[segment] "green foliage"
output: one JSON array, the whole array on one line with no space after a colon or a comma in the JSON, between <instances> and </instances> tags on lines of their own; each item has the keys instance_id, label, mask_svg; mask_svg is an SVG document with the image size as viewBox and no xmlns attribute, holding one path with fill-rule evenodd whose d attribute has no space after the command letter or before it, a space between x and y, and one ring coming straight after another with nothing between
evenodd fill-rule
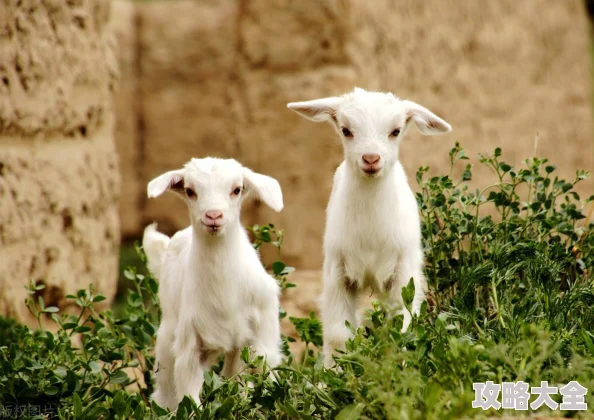
<instances>
[{"instance_id":1,"label":"green foliage","mask_svg":"<svg viewBox=\"0 0 594 420\"><path fill-rule=\"evenodd\" d=\"M153 350L158 317L157 283L149 276L133 268L123 271L131 289L117 314L109 310L97 313L94 304L105 298L90 288L69 297L77 315L61 315L57 308L46 306L39 293L43 285L30 284L28 306L40 325L34 330L0 318L0 401L4 407L27 406L49 407L60 419L150 419L154 418L243 419L452 419L523 414L517 411L472 409L473 382L522 380L537 386L542 379L556 386L575 380L590 390L585 398L590 408L594 407L594 288L594 226L590 221L593 197L584 201L585 212L573 187L588 175L580 171L572 182L559 179L546 159L529 159L523 168L514 168L501 160L501 150L478 159L494 171L494 183L481 191L469 188L473 167L466 164L457 180L452 175L461 161L468 160L458 144L450 153L452 168L450 175L427 177L428 168L421 168L417 175L429 290L428 300L407 331L401 334L402 316L390 317L378 301L365 314L365 326L357 329L343 351L335 357L338 369L325 370L321 353L322 325L312 312L308 318L289 318L296 328L306 356L297 364L284 339L285 363L272 370L246 348L241 352L247 368L233 379L219 377L221 363L205 374L200 405L185 397L175 414L150 403ZM284 234L271 225L253 226L254 247L275 246L279 256L269 267L283 288L294 287L288 280L293 269L279 260ZM415 291L412 281L402 292L405 303L409 306ZM537 415L553 415L547 408L539 408ZM558 413L579 417L585 413Z\"/></svg>"},{"instance_id":2,"label":"green foliage","mask_svg":"<svg viewBox=\"0 0 594 420\"><path fill-rule=\"evenodd\" d=\"M416 176L422 188L417 197L423 218L423 237L425 241L427 264L426 270L436 304L435 312L448 311L475 334L491 336L496 339L514 340L522 325L534 323L553 334L553 339L561 341L566 352L570 344L584 346L583 339L574 342L576 332L594 330L594 320L590 309L594 301L592 268L594 264L594 243L593 226L590 222L582 223L585 216L574 186L589 175L579 170L571 183L554 176L555 167L545 159L527 159L525 167L516 169L500 160L501 151L498 147L492 155L480 156L480 161L495 173L496 182L482 190L469 191L468 182L472 177L471 166L467 165L460 180L455 181L449 176L440 176L424 179L427 168L421 168ZM450 153L452 168L458 161L466 158L458 143ZM594 195L584 201L592 211Z\"/></svg>"},{"instance_id":3,"label":"green foliage","mask_svg":"<svg viewBox=\"0 0 594 420\"><path fill-rule=\"evenodd\" d=\"M94 305L105 300L105 296L95 292L92 286L67 297L77 309L77 315L59 315L56 307L46 307L38 292L45 286L32 283L26 288L31 296L26 305L39 322L39 330L32 330L24 326L18 326L11 331L10 342L4 336L0 350L0 383L0 400L6 410L20 406L40 407L63 418L82 419L126 417L136 410L145 411L150 387L141 388L139 393L128 393L125 388L145 379L150 385L150 373L153 367L152 351L154 347L156 327L158 322L152 307L156 302L157 283L151 278L129 271L125 275L133 281L134 290L130 290L124 313L116 319L111 310L96 312ZM54 322L54 333L44 327L45 322ZM151 304L145 304L143 296L152 296ZM133 373L135 368L138 377L129 377Z\"/></svg>"}]
</instances>

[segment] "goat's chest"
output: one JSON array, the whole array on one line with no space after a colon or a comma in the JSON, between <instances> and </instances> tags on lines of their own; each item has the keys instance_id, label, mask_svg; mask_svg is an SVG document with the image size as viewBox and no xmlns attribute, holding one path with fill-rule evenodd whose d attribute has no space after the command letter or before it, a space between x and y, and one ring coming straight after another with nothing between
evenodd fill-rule
<instances>
[{"instance_id":1,"label":"goat's chest","mask_svg":"<svg viewBox=\"0 0 594 420\"><path fill-rule=\"evenodd\" d=\"M197 331L207 348L226 351L243 347L248 345L254 333L254 325L259 321L259 312L257 308L245 301L238 294L230 295L222 299L200 299L200 306L203 310L196 314L194 321Z\"/></svg>"},{"instance_id":2,"label":"goat's chest","mask_svg":"<svg viewBox=\"0 0 594 420\"><path fill-rule=\"evenodd\" d=\"M395 195L383 195L381 200L371 195L366 197L365 190L362 194L352 195L347 193L329 205L328 210L325 251L327 255L334 255L340 258L346 276L367 286L376 287L383 283L393 274L407 247L416 246L419 228L416 204L413 200L403 200Z\"/></svg>"},{"instance_id":3,"label":"goat's chest","mask_svg":"<svg viewBox=\"0 0 594 420\"><path fill-rule=\"evenodd\" d=\"M343 242L341 251L343 267L346 276L363 284L374 287L379 283L385 282L393 273L400 256L400 248L398 242L394 238L390 236L390 232L378 230L374 232L373 229L367 229L359 227L355 227L347 228L344 233L348 239Z\"/></svg>"},{"instance_id":4,"label":"goat's chest","mask_svg":"<svg viewBox=\"0 0 594 420\"><path fill-rule=\"evenodd\" d=\"M201 273L200 281L185 288L181 297L183 308L189 308L187 315L181 317L192 321L190 321L206 347L212 350L220 350L227 351L245 346L252 337L255 323L259 318L259 308L254 304L252 294L246 284L245 279L238 277L236 273L224 269L209 271L208 267L204 267Z\"/></svg>"}]
</instances>

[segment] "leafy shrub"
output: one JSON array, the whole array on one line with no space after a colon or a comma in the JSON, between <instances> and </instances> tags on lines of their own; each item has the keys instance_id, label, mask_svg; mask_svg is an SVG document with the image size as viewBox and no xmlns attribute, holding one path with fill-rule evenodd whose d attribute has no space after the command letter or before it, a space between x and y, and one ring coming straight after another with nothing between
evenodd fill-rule
<instances>
[{"instance_id":1,"label":"leafy shrub","mask_svg":"<svg viewBox=\"0 0 594 420\"><path fill-rule=\"evenodd\" d=\"M573 187L588 175L580 171L571 183L554 177L555 168L544 159L530 159L519 170L501 161L499 148L492 154L478 159L493 170L496 182L484 190L471 190L472 167L468 164L456 181L451 175L427 177L428 168L421 168L416 176L421 189L417 196L423 218L422 227L430 291L420 316L414 319L408 331L401 334L402 316L391 318L377 301L365 314L366 322L347 344L347 350L336 357L338 370L325 370L319 351L322 343L321 324L314 314L302 319L290 317L306 350L300 361L291 355L285 342L286 362L271 371L245 349L242 353L247 369L234 379L219 378L221 362L206 374L199 407L186 397L174 414L149 403L155 334L159 319L157 295L158 284L149 276L129 268L124 273L131 287L122 310L97 312L93 305L105 298L90 288L70 297L79 308L79 314L58 316L57 308L45 307L36 284L30 284L28 306L40 323L36 330L0 319L0 399L5 410L28 407L28 416L37 419L34 407L64 419L132 418L261 419L331 419L450 419L522 414L516 411L472 409L473 382L523 380L534 385L543 380L562 385L574 379L590 390L585 401L594 408L594 313L591 309L594 302L594 226L590 221L594 196L585 201L590 213L585 212ZM256 248L269 243L281 250L283 233L268 225L252 227ZM279 260L269 266L283 288L294 287L289 281L292 269ZM459 144L450 153L452 169L466 158ZM410 305L414 291L412 282L402 291L406 304ZM49 321L57 325L52 331L45 327ZM538 415L554 414L542 407ZM584 413L567 412L578 417Z\"/></svg>"}]
</instances>

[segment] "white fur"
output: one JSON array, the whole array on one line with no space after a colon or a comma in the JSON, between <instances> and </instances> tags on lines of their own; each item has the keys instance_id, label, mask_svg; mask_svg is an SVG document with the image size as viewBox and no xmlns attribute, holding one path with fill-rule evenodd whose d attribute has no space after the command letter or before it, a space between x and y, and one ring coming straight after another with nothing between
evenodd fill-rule
<instances>
[{"instance_id":1,"label":"white fur","mask_svg":"<svg viewBox=\"0 0 594 420\"><path fill-rule=\"evenodd\" d=\"M328 368L333 364L332 352L337 348L344 348L344 343L352 335L345 325L346 319L354 326L358 326L357 311L358 298L366 288L379 293L390 306L404 314L404 331L412 318L402 303L401 290L413 277L415 288L413 312L418 314L426 291L426 281L423 274L424 259L421 244L420 221L415 197L409 186L399 158L399 145L413 121L421 133L428 135L440 134L451 131L450 125L425 108L412 102L399 99L390 93L370 92L357 88L353 92L341 96L288 104L288 108L313 121L330 121L341 137L345 159L336 171L328 208L324 241L323 292L321 298L321 312L324 330L324 343L325 363ZM363 157L373 155L380 160L370 166ZM395 129L400 129L400 134L393 135ZM347 135L343 134L342 129L348 129ZM367 174L365 170L377 172Z\"/></svg>"},{"instance_id":2,"label":"white fur","mask_svg":"<svg viewBox=\"0 0 594 420\"><path fill-rule=\"evenodd\" d=\"M157 334L156 353L157 368L155 392L152 397L159 405L174 410L185 394L198 402L203 379L203 371L211 365L220 354L225 354L224 376L235 375L241 369L240 350L249 344L257 355L264 355L269 366L276 366L281 361L279 322L279 288L275 279L267 274L240 221L240 209L244 196L253 192L277 212L283 208L282 189L275 179L255 173L231 159L192 159L183 169L165 173L150 182L147 189L149 197L157 197L167 190L177 192L187 202L192 226L176 233L171 239L156 231L156 224L151 224L144 231L143 246L148 257L149 269L160 282L159 296L162 310L162 320ZM217 219L217 229L207 226L214 223L205 214L216 210L221 212L223 218ZM246 187L239 195L233 193L239 187ZM187 188L195 193L188 196Z\"/></svg>"}]
</instances>

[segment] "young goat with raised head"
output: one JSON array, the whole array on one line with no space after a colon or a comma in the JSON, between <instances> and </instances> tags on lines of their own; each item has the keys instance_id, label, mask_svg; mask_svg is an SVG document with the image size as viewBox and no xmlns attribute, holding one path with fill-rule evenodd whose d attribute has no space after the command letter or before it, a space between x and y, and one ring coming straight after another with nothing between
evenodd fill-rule
<instances>
[{"instance_id":1,"label":"young goat with raised head","mask_svg":"<svg viewBox=\"0 0 594 420\"><path fill-rule=\"evenodd\" d=\"M168 172L150 181L147 189L149 198L157 197L166 191L173 191L184 199L189 209L191 226L177 233L171 238L156 231L156 224L150 225L145 229L143 244L148 260L149 271L160 281L159 297L162 311L162 318L157 335L156 352L156 387L152 398L161 406L174 410L186 394L198 402L203 380L203 370L209 367L220 354L225 354L223 376L235 375L241 368L240 352L243 347L250 345L256 354L265 356L268 365L275 366L281 361L279 321L279 287L275 279L267 273L240 222L240 207L244 198L253 193L277 212L283 209L283 199L279 183L273 178L253 172L231 159L204 158L192 160L181 169Z\"/></svg>"},{"instance_id":2,"label":"young goat with raised head","mask_svg":"<svg viewBox=\"0 0 594 420\"><path fill-rule=\"evenodd\" d=\"M399 159L399 147L410 125L414 124L423 135L436 135L451 131L450 125L427 109L413 102L399 99L390 93L370 92L356 88L353 92L341 96L287 104L289 108L314 122L330 121L340 136L344 149L344 160L337 169L328 206L324 243L323 290L321 301L321 313L323 322L325 363L329 368L333 363L332 352L337 348L343 349L345 342L351 335L345 324L346 319L355 327L358 323L357 310L358 296L367 288L379 293L390 306L404 314L404 331L412 318L402 303L401 290L413 277L415 288L413 312L418 313L426 291L426 281L423 274L424 259L421 245L420 222L416 200Z\"/></svg>"}]
</instances>

